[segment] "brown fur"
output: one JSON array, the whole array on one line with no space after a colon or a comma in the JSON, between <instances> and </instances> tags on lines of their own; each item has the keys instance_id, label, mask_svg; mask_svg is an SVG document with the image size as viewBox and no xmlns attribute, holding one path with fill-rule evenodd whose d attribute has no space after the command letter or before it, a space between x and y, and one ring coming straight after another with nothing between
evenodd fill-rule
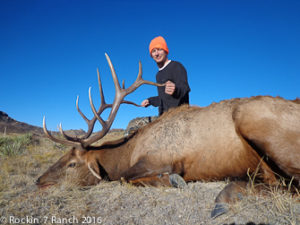
<instances>
[{"instance_id":1,"label":"brown fur","mask_svg":"<svg viewBox=\"0 0 300 225\"><path fill-rule=\"evenodd\" d=\"M37 185L43 186L60 182L69 173L78 175L73 180L82 185L92 185L101 181L92 175L87 168L87 162L90 162L92 167L102 178L106 177L110 180L120 180L122 176L128 181L135 183L139 180L150 182L152 176L155 181L164 173L176 173L182 176L186 181L208 180L219 180L227 178L244 178L253 173L257 173L257 178L268 184L274 184L278 175L300 181L300 104L277 97L264 96L236 99L222 101L203 108L187 106L182 106L163 114L160 118L128 137L112 142L108 142L98 147L88 147L87 151L83 152L77 149L73 149L64 156L44 174L39 178ZM75 162L76 166L69 168L69 162Z\"/></svg>"}]
</instances>

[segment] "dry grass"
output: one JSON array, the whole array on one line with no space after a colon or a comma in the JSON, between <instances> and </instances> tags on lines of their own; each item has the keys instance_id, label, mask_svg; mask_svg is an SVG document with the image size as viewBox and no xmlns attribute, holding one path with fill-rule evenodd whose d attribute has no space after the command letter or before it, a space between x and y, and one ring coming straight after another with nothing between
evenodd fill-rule
<instances>
[{"instance_id":1,"label":"dry grass","mask_svg":"<svg viewBox=\"0 0 300 225\"><path fill-rule=\"evenodd\" d=\"M186 189L142 187L134 187L128 184L121 184L117 182L104 182L96 186L85 188L76 187L67 182L57 187L53 187L43 191L37 190L34 181L67 150L63 146L54 145L50 140L41 138L39 142L31 142L21 154L10 156L0 156L0 224L9 224L9 219L13 219L16 224L21 219L27 220L24 224L83 224L85 218L87 224L207 224L249 224L250 220L254 224L289 224L293 225L300 224L300 197L293 197L287 192L283 192L275 188L269 192L268 196L251 195L230 207L230 212L214 220L210 219L210 212L214 206L214 199L226 184L225 182L195 183L189 183Z\"/></svg>"},{"instance_id":2,"label":"dry grass","mask_svg":"<svg viewBox=\"0 0 300 225\"><path fill-rule=\"evenodd\" d=\"M0 138L0 155L3 156L13 156L18 155L23 153L23 152L30 143L31 143L32 139L32 134L28 133L23 135L13 136L1 135Z\"/></svg>"}]
</instances>

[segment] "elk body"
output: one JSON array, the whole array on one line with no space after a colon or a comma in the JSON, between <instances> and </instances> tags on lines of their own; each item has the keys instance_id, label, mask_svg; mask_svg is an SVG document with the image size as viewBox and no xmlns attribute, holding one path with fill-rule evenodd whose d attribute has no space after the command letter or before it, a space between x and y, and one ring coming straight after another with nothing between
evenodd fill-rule
<instances>
[{"instance_id":1,"label":"elk body","mask_svg":"<svg viewBox=\"0 0 300 225\"><path fill-rule=\"evenodd\" d=\"M89 125L89 131L86 136L80 138L67 136L61 128L64 140L59 139L53 136L48 132L44 122L44 130L47 136L53 140L62 143L72 145L72 149L61 158L38 179L37 186L43 187L61 182L69 175L74 181L81 185L95 185L105 178L109 180L118 180L123 179L134 184L171 185L172 181L169 175L178 174L186 181L200 181L222 180L226 178L244 178L255 172L262 182L271 185L276 183L278 175L300 181L300 104L280 98L264 96L228 100L213 104L207 107L182 106L165 113L155 121L128 136L115 141L107 142L99 146L95 146L91 144L100 139L108 132L118 107L123 103L133 104L123 100L125 95L143 83L135 84L128 89L120 88L116 79L114 78L116 89L125 93L122 97L118 94L113 104L109 105L105 103L100 82L100 90L102 103L98 111L96 111L90 98L92 108L95 116L92 120L88 120L76 106ZM99 116L105 108L112 108L112 113L106 122ZM103 130L92 136L92 128L97 120L102 124ZM224 201L229 190L234 190L234 188L227 188L217 199L217 203ZM223 209L216 208L213 216L223 213ZM113 76L115 76L113 68L108 57ZM147 81L142 81L149 84L158 85ZM141 80L141 68L138 80Z\"/></svg>"}]
</instances>

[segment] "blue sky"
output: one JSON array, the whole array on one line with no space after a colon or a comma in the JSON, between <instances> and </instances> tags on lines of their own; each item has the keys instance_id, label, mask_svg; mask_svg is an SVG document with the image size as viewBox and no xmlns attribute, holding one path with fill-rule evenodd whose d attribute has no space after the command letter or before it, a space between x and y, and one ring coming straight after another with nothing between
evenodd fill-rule
<instances>
[{"instance_id":1,"label":"blue sky","mask_svg":"<svg viewBox=\"0 0 300 225\"><path fill-rule=\"evenodd\" d=\"M181 62L188 71L188 77L191 88L190 104L204 106L226 99L259 95L281 96L288 99L299 97L300 67L300 0L256 0L168 1L154 0L150 1L118 0L105 1L77 0L0 0L0 110L5 112L17 120L42 127L42 117L46 116L47 125L50 130L57 130L57 124L62 123L64 129L86 129L85 123L77 112L75 107L76 95L80 96L78 105L87 116L92 117L88 99L88 88L92 86L92 95L96 106L100 105L96 70L98 66L103 82L105 95L107 102L112 102L114 95L114 87L104 53L108 53L115 67L119 80L124 80L128 87L135 79L138 73L138 60L142 62L144 79L155 81L156 65L149 55L148 46L152 38L161 35L166 39L170 51L169 58ZM157 107L137 108L133 106L122 105L112 128L125 128L130 119L141 116L157 115ZM126 99L139 103L145 98L156 95L156 88L151 86L142 86Z\"/></svg>"}]
</instances>

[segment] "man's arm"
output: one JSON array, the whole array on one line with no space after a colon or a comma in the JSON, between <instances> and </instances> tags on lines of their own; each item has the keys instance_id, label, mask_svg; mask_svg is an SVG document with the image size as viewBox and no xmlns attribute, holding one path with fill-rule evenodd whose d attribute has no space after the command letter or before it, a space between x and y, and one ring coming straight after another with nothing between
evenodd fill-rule
<instances>
[{"instance_id":1,"label":"man's arm","mask_svg":"<svg viewBox=\"0 0 300 225\"><path fill-rule=\"evenodd\" d=\"M172 77L172 81L167 81L166 84L165 93L171 95L173 95L173 97L179 99L186 95L190 90L190 89L187 78L187 73L184 67L179 63L178 64L175 69L174 69Z\"/></svg>"},{"instance_id":2,"label":"man's arm","mask_svg":"<svg viewBox=\"0 0 300 225\"><path fill-rule=\"evenodd\" d=\"M176 69L177 70L175 74L174 72L174 81L176 85L175 92L174 90L173 96L176 98L181 98L187 94L190 90L189 83L188 85L187 73L184 67L183 67L180 63Z\"/></svg>"},{"instance_id":3,"label":"man's arm","mask_svg":"<svg viewBox=\"0 0 300 225\"><path fill-rule=\"evenodd\" d=\"M142 107L148 107L150 105L157 107L160 105L160 100L159 96L154 96L156 97L151 97L147 99L144 100L141 104Z\"/></svg>"}]
</instances>

